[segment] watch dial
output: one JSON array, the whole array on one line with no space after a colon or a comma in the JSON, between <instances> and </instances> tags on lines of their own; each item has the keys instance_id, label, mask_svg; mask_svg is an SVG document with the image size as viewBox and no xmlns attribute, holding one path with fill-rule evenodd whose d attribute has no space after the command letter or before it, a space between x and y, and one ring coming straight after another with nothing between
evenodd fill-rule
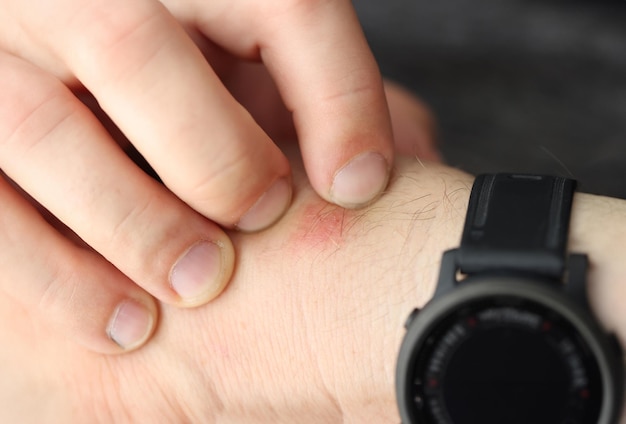
<instances>
[{"instance_id":1,"label":"watch dial","mask_svg":"<svg viewBox=\"0 0 626 424\"><path fill-rule=\"evenodd\" d=\"M599 367L587 345L570 323L553 311L535 302L514 297L501 297L496 300L476 301L459 309L435 327L425 340L425 345L415 363L414 400L419 422L450 423L461 424L465 423L584 424L597 423L601 405L602 389Z\"/></svg>"}]
</instances>

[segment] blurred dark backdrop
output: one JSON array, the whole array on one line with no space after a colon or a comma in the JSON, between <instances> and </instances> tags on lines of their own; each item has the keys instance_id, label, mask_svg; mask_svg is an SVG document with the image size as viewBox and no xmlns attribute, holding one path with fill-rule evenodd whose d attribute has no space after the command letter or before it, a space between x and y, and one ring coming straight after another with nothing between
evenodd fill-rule
<instances>
[{"instance_id":1,"label":"blurred dark backdrop","mask_svg":"<svg viewBox=\"0 0 626 424\"><path fill-rule=\"evenodd\" d=\"M504 170L555 173L580 179L582 191L626 197L626 0L433 0L353 0L368 38L385 76L405 85L430 104L438 118L442 151L449 163L474 173Z\"/></svg>"}]
</instances>

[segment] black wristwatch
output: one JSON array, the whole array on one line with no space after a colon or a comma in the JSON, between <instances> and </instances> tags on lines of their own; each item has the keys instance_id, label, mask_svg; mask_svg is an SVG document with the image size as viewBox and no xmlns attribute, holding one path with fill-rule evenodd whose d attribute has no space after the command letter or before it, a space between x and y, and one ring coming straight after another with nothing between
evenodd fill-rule
<instances>
[{"instance_id":1,"label":"black wristwatch","mask_svg":"<svg viewBox=\"0 0 626 424\"><path fill-rule=\"evenodd\" d=\"M473 186L460 247L444 253L439 279L433 299L420 310L415 310L407 321L407 331L400 350L396 374L396 393L403 424L609 424L618 422L622 408L624 377L622 351L616 338L603 330L594 317L588 304L586 292L587 255L566 253L568 231L575 181L559 177L509 174L479 175Z\"/></svg>"}]
</instances>

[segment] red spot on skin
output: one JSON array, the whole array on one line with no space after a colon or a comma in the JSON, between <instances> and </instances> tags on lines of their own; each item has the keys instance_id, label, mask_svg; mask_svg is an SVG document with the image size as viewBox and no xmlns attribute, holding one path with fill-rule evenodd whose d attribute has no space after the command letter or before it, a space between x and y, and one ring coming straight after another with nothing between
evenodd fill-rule
<instances>
[{"instance_id":1,"label":"red spot on skin","mask_svg":"<svg viewBox=\"0 0 626 424\"><path fill-rule=\"evenodd\" d=\"M314 247L329 248L336 248L341 246L344 240L346 229L354 215L354 211L345 209L341 207L327 202L319 198L314 201L305 203L298 211L296 219L297 223L296 229L291 236L290 240L295 248L301 248L305 249Z\"/></svg>"}]
</instances>

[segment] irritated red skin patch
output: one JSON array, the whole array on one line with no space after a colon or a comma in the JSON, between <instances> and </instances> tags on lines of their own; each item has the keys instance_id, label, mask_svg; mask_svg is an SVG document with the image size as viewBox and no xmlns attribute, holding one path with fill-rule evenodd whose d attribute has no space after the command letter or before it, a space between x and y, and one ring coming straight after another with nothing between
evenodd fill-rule
<instances>
[{"instance_id":1,"label":"irritated red skin patch","mask_svg":"<svg viewBox=\"0 0 626 424\"><path fill-rule=\"evenodd\" d=\"M353 217L354 211L344 209L344 208L328 203L321 199L316 199L315 201L306 203L297 213L297 228L292 234L290 238L291 245L297 249L308 249L313 247L322 248L336 248L341 246L345 238L345 231L350 222Z\"/></svg>"}]
</instances>

